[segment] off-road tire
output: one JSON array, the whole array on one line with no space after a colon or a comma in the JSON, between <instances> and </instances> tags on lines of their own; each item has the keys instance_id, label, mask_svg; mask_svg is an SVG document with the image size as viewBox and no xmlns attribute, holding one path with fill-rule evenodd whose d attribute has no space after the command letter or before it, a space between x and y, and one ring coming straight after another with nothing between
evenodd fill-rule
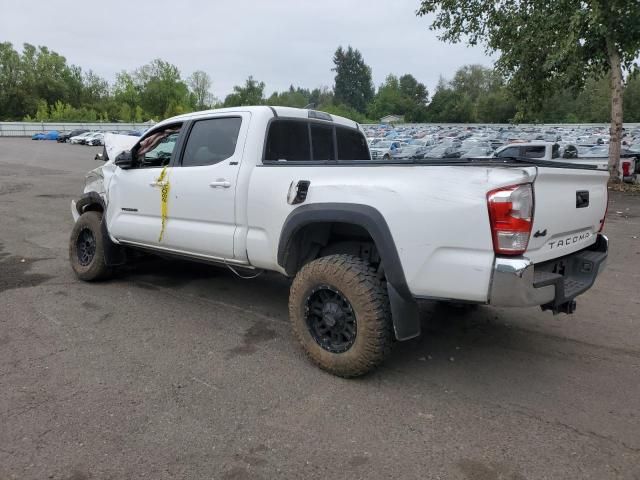
<instances>
[{"instance_id":1,"label":"off-road tire","mask_svg":"<svg viewBox=\"0 0 640 480\"><path fill-rule=\"evenodd\" d=\"M105 264L104 249L104 245L101 228L102 213L94 211L90 211L82 214L76 222L72 230L69 243L69 257L72 268L76 276L83 281L95 281L107 279L112 275L112 268ZM78 244L80 240L80 236L84 234L89 231L93 237L95 244L95 251L88 263L84 264L80 254Z\"/></svg>"},{"instance_id":2,"label":"off-road tire","mask_svg":"<svg viewBox=\"0 0 640 480\"><path fill-rule=\"evenodd\" d=\"M323 257L309 263L298 272L291 286L289 302L289 314L294 333L308 357L322 369L341 377L354 377L364 375L379 366L390 352L394 341L393 330L386 287L370 264L355 256L341 254ZM341 293L351 305L356 321L356 335L352 345L343 353L334 353L322 347L312 334L307 322L307 304L313 292L321 286L327 286Z\"/></svg>"}]
</instances>

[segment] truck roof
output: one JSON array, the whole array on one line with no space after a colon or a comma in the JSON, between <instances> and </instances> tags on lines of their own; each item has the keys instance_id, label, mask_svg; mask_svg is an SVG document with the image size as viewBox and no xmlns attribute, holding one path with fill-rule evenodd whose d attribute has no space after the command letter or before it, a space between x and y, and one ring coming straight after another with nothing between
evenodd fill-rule
<instances>
[{"instance_id":1,"label":"truck roof","mask_svg":"<svg viewBox=\"0 0 640 480\"><path fill-rule=\"evenodd\" d=\"M323 120L329 120L336 124L343 125L352 128L359 128L357 123L347 118L310 109L299 108L278 106L242 106L208 110L188 113L166 119L155 125L154 128L178 121L186 121L213 114L226 113L237 113L241 112L265 114L270 113L273 117L298 118L304 119L313 118Z\"/></svg>"}]
</instances>

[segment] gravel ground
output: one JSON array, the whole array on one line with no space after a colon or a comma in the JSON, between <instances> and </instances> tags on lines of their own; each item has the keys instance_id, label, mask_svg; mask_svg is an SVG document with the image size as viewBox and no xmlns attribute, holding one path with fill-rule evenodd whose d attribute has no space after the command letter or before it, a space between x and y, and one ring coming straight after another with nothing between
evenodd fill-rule
<instances>
[{"instance_id":1,"label":"gravel ground","mask_svg":"<svg viewBox=\"0 0 640 480\"><path fill-rule=\"evenodd\" d=\"M67 262L67 241L72 224L69 203L82 189L84 173L95 166L95 148L4 138L0 140L0 479L204 478L213 479L285 478L522 479L640 479L640 197L612 194L606 230L611 240L610 264L593 289L579 299L575 316L556 316L533 309L456 308L438 304L424 304L424 336L398 345L389 361L376 372L359 380L342 380L310 366L291 338L287 318L288 280L273 274L247 282L224 269L164 260L150 260L130 268L108 283L88 284L76 281Z\"/></svg>"}]
</instances>

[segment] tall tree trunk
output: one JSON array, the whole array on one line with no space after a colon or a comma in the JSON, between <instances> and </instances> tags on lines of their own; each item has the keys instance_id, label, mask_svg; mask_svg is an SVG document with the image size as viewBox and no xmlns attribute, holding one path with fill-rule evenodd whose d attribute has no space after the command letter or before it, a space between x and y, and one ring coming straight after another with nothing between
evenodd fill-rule
<instances>
[{"instance_id":1,"label":"tall tree trunk","mask_svg":"<svg viewBox=\"0 0 640 480\"><path fill-rule=\"evenodd\" d=\"M610 80L611 114L610 138L609 151L609 171L612 179L621 179L620 164L623 118L623 82L620 55L612 41L608 41L607 45L610 67Z\"/></svg>"}]
</instances>

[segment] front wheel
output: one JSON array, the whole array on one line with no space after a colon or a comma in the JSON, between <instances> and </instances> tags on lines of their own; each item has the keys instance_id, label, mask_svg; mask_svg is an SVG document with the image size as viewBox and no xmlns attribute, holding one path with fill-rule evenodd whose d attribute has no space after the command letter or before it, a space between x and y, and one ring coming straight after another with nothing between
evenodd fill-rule
<instances>
[{"instance_id":1,"label":"front wheel","mask_svg":"<svg viewBox=\"0 0 640 480\"><path fill-rule=\"evenodd\" d=\"M321 368L333 374L344 377L353 377L363 375L379 366L389 353L394 339L386 288L370 264L357 257L349 255L333 255L320 258L304 266L298 273L291 287L289 303L289 313L294 333L309 358Z\"/></svg>"},{"instance_id":2,"label":"front wheel","mask_svg":"<svg viewBox=\"0 0 640 480\"><path fill-rule=\"evenodd\" d=\"M69 257L72 268L78 278L85 281L93 281L105 279L109 277L111 273L111 268L105 264L104 249L104 244L101 232L101 225L102 215L100 212L90 211L84 213L79 217L74 226L71 235L69 245Z\"/></svg>"}]
</instances>

